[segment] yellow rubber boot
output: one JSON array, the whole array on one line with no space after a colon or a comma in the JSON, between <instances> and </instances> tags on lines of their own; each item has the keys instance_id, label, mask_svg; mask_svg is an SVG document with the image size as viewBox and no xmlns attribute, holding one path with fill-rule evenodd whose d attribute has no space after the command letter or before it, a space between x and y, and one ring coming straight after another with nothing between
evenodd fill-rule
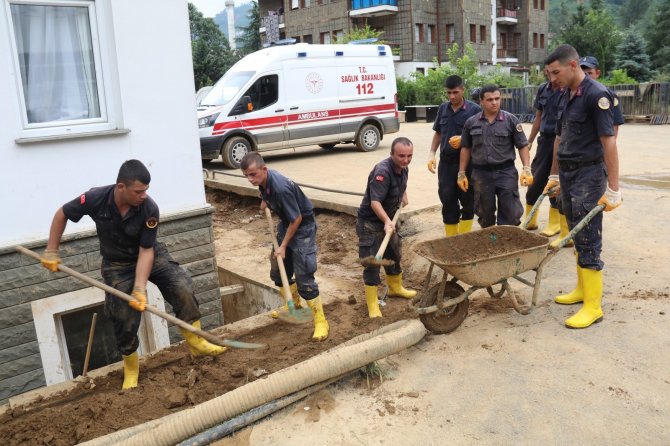
<instances>
[{"instance_id":1,"label":"yellow rubber boot","mask_svg":"<svg viewBox=\"0 0 670 446\"><path fill-rule=\"evenodd\" d=\"M139 373L139 359L137 350L130 355L126 356L122 355L124 366L124 380L122 385L122 389L128 389L137 387L138 383Z\"/></svg>"},{"instance_id":2,"label":"yellow rubber boot","mask_svg":"<svg viewBox=\"0 0 670 446\"><path fill-rule=\"evenodd\" d=\"M582 276L584 292L584 303L581 309L574 315L565 321L565 325L570 328L585 328L601 320L603 316L601 305L603 283L602 278L602 271L597 271L592 269L582 268Z\"/></svg>"},{"instance_id":3,"label":"yellow rubber boot","mask_svg":"<svg viewBox=\"0 0 670 446\"><path fill-rule=\"evenodd\" d=\"M532 219L531 219L526 227L527 230L534 230L538 228L537 219L538 221L538 212L536 212ZM534 205L528 204L525 205L525 210L524 221L527 216L528 216L530 212Z\"/></svg>"},{"instance_id":4,"label":"yellow rubber boot","mask_svg":"<svg viewBox=\"0 0 670 446\"><path fill-rule=\"evenodd\" d=\"M297 290L297 285L295 282L289 285L289 286L294 304L295 309L302 309L301 298ZM279 311L287 312L289 310L287 303L279 310L273 310L270 317L277 319L279 316ZM282 295L282 287L279 287L278 290L279 294ZM283 300L283 295L282 298Z\"/></svg>"},{"instance_id":5,"label":"yellow rubber boot","mask_svg":"<svg viewBox=\"0 0 670 446\"><path fill-rule=\"evenodd\" d=\"M458 234L458 224L444 224L445 232L446 237L449 237L454 236Z\"/></svg>"},{"instance_id":6,"label":"yellow rubber boot","mask_svg":"<svg viewBox=\"0 0 670 446\"><path fill-rule=\"evenodd\" d=\"M386 276L388 287L388 296L395 297L400 297L410 299L416 296L417 292L413 290L409 290L404 288L402 282L402 273L397 275L388 275Z\"/></svg>"},{"instance_id":7,"label":"yellow rubber boot","mask_svg":"<svg viewBox=\"0 0 670 446\"><path fill-rule=\"evenodd\" d=\"M560 232L560 216L559 212L557 208L550 207L549 212L549 217L548 222L544 229L539 234L549 237L556 235Z\"/></svg>"},{"instance_id":8,"label":"yellow rubber boot","mask_svg":"<svg viewBox=\"0 0 670 446\"><path fill-rule=\"evenodd\" d=\"M325 317L323 310L322 301L319 295L316 298L306 301L308 305L312 310L314 317L315 329L312 338L313 340L320 341L324 340L328 337L329 331L329 325Z\"/></svg>"},{"instance_id":9,"label":"yellow rubber boot","mask_svg":"<svg viewBox=\"0 0 670 446\"><path fill-rule=\"evenodd\" d=\"M216 356L226 351L227 348L210 343L201 337L187 330L180 328L181 333L189 346L189 350L192 356ZM201 323L199 319L191 324L194 328L201 329Z\"/></svg>"},{"instance_id":10,"label":"yellow rubber boot","mask_svg":"<svg viewBox=\"0 0 670 446\"><path fill-rule=\"evenodd\" d=\"M368 307L369 318L376 318L383 317L379 307L378 294L378 287L365 285L365 291L367 307Z\"/></svg>"},{"instance_id":11,"label":"yellow rubber boot","mask_svg":"<svg viewBox=\"0 0 670 446\"><path fill-rule=\"evenodd\" d=\"M473 220L471 219L469 220L460 220L458 224L458 233L461 234L467 233L471 232L473 224Z\"/></svg>"},{"instance_id":12,"label":"yellow rubber boot","mask_svg":"<svg viewBox=\"0 0 670 446\"><path fill-rule=\"evenodd\" d=\"M577 284L574 290L567 294L559 295L554 298L554 301L559 304L568 305L579 303L583 301L584 296L583 273L583 269L577 264Z\"/></svg>"}]
</instances>

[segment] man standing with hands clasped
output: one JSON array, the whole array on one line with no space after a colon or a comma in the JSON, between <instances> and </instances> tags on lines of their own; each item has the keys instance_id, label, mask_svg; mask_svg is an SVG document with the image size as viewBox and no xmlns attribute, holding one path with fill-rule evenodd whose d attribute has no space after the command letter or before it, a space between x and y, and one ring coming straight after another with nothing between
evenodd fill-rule
<instances>
[{"instance_id":1,"label":"man standing with hands clasped","mask_svg":"<svg viewBox=\"0 0 670 446\"><path fill-rule=\"evenodd\" d=\"M551 80L566 89L560 99L557 132L552 169L545 191L555 187L560 190L563 210L571 229L591 210L599 204L605 204L605 211L610 211L621 205L622 199L619 187L619 169L617 145L613 123L613 97L603 85L593 80L581 70L578 52L571 45L559 45L545 61ZM602 319L603 315L601 305L603 283L602 270L604 264L600 258L602 247L602 213L598 213L575 237L574 242L577 255L577 286L571 293L554 297L556 303L569 305L583 302L582 308L564 323L571 328L585 328Z\"/></svg>"},{"instance_id":2,"label":"man standing with hands clasped","mask_svg":"<svg viewBox=\"0 0 670 446\"><path fill-rule=\"evenodd\" d=\"M173 260L164 244L156 240L159 222L159 207L147 194L151 177L145 165L137 160L127 160L119 169L116 184L93 188L58 209L52 221L47 247L40 263L52 272L57 272L60 261L58 250L68 220L77 222L86 214L95 222L102 256L101 273L106 284L133 297L138 300L128 303L108 293L105 299L105 314L112 322L118 350L122 353L124 368L123 390L138 386L139 360L137 352L139 341L137 334L143 312L147 305L146 287L149 280L157 286L165 300L169 302L178 318L200 329L200 314L190 275ZM189 331L180 329L193 356L215 356L224 352L227 348L215 345Z\"/></svg>"},{"instance_id":3,"label":"man standing with hands clasped","mask_svg":"<svg viewBox=\"0 0 670 446\"><path fill-rule=\"evenodd\" d=\"M464 191L468 191L469 183L466 173L467 164L472 160L472 180L474 184L475 210L479 218L479 225L484 228L497 224L518 226L523 212L523 207L519 198L518 183L525 187L534 183L530 167L528 142L518 119L513 115L500 109L501 93L497 85L486 85L480 91L481 103L483 111L469 118L464 126L461 142L460 164L457 181L459 188ZM520 178L514 165L515 147L518 148L523 167Z\"/></svg>"},{"instance_id":4,"label":"man standing with hands clasped","mask_svg":"<svg viewBox=\"0 0 670 446\"><path fill-rule=\"evenodd\" d=\"M467 119L481 111L481 107L473 102L464 99L464 83L462 78L456 74L447 78L445 83L446 91L449 101L442 104L439 108L433 127L434 133L430 150L430 158L428 162L428 169L431 173L435 173L437 148L441 149L438 170L438 192L442 207L442 215L446 237L471 231L474 215L474 195L472 190L463 191L458 188L456 181L459 168L462 129ZM466 171L467 178L472 174L469 165Z\"/></svg>"}]
</instances>

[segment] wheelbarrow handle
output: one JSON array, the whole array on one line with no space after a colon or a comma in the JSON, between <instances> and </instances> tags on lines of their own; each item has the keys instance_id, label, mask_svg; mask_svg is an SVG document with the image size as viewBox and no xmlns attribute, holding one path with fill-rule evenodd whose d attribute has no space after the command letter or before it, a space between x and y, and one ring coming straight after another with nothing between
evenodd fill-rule
<instances>
[{"instance_id":1,"label":"wheelbarrow handle","mask_svg":"<svg viewBox=\"0 0 670 446\"><path fill-rule=\"evenodd\" d=\"M574 236L584 228L596 215L604 210L606 204L600 204L595 207L578 223L575 226L563 239L559 240L557 244L552 246L551 245L552 249L559 250L567 243L574 238Z\"/></svg>"},{"instance_id":2,"label":"wheelbarrow handle","mask_svg":"<svg viewBox=\"0 0 670 446\"><path fill-rule=\"evenodd\" d=\"M537 199L535 203L526 217L520 226L522 229L526 229L528 224L533 218L537 212L543 200L549 195L553 193L556 189L556 187L552 187L549 191L543 192Z\"/></svg>"}]
</instances>

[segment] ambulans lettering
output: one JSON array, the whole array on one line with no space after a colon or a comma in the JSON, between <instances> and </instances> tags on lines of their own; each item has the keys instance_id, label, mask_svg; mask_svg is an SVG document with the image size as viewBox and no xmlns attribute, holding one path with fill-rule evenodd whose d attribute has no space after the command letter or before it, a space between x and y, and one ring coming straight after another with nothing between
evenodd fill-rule
<instances>
[{"instance_id":1,"label":"ambulans lettering","mask_svg":"<svg viewBox=\"0 0 670 446\"><path fill-rule=\"evenodd\" d=\"M299 114L298 116L298 120L306 120L311 119L324 118L329 116L329 112L327 111L321 111L319 112L314 112Z\"/></svg>"}]
</instances>

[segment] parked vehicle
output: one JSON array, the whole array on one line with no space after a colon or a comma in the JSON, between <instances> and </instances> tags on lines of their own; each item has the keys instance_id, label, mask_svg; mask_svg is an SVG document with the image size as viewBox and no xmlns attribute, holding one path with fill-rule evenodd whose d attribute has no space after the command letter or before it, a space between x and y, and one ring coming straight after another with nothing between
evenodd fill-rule
<instances>
[{"instance_id":1,"label":"parked vehicle","mask_svg":"<svg viewBox=\"0 0 670 446\"><path fill-rule=\"evenodd\" d=\"M237 169L242 157L249 151L266 151L312 145L318 145L325 149L331 149L340 143L354 143L361 152L375 150L386 133L398 132L399 128L395 75L391 51L387 45L314 45L301 43L296 45L269 47L248 55L238 62L217 82L198 108L198 119L202 159L211 160L221 155L225 166Z\"/></svg>"}]
</instances>

